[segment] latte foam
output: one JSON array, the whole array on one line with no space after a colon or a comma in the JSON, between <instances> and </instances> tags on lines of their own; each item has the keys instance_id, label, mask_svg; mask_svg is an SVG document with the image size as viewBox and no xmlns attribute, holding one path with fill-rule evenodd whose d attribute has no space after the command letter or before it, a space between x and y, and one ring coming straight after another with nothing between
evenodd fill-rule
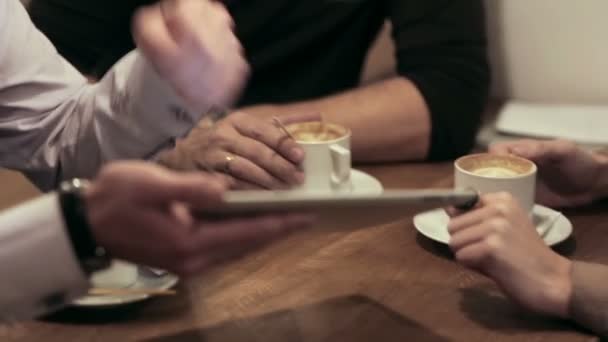
<instances>
[{"instance_id":1,"label":"latte foam","mask_svg":"<svg viewBox=\"0 0 608 342\"><path fill-rule=\"evenodd\" d=\"M336 140L344 136L347 133L331 124L327 124L319 122L312 122L310 123L295 124L288 126L288 129L292 135L297 141L310 143Z\"/></svg>"},{"instance_id":2,"label":"latte foam","mask_svg":"<svg viewBox=\"0 0 608 342\"><path fill-rule=\"evenodd\" d=\"M508 178L515 177L521 174L516 171L511 169L500 167L482 167L472 171L473 174L484 177L501 178Z\"/></svg>"}]
</instances>

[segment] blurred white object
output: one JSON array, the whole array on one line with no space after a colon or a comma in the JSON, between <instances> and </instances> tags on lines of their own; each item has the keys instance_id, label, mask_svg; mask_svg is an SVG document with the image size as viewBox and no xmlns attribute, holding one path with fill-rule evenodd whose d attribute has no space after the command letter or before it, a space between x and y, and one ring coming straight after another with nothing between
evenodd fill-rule
<instances>
[{"instance_id":1,"label":"blurred white object","mask_svg":"<svg viewBox=\"0 0 608 342\"><path fill-rule=\"evenodd\" d=\"M565 138L582 144L597 145L608 145L608 106L578 105L556 105L535 104L516 102L509 102L501 111L496 122L496 130L500 133L541 138Z\"/></svg>"},{"instance_id":2,"label":"blurred white object","mask_svg":"<svg viewBox=\"0 0 608 342\"><path fill-rule=\"evenodd\" d=\"M486 0L486 6L491 60L494 75L494 96L503 99L511 99L533 102L573 104L608 104L608 21L606 17L608 10L608 0L587 0L583 1L561 0Z\"/></svg>"},{"instance_id":3,"label":"blurred white object","mask_svg":"<svg viewBox=\"0 0 608 342\"><path fill-rule=\"evenodd\" d=\"M601 130L608 131L605 118L608 113L608 22L605 17L608 12L608 0L573 1L569 0L485 0L489 41L489 52L493 75L492 98L507 100L507 105L501 112L496 127L492 121L483 127L477 139L478 145L484 147L492 143L520 138L526 136L551 138L556 137L568 138L594 146L606 144L607 140L599 137Z\"/></svg>"}]
</instances>

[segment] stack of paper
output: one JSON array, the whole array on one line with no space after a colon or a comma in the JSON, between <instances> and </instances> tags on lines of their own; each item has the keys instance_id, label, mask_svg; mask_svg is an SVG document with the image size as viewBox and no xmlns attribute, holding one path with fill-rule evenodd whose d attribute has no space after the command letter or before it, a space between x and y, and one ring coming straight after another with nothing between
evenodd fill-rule
<instances>
[{"instance_id":1,"label":"stack of paper","mask_svg":"<svg viewBox=\"0 0 608 342\"><path fill-rule=\"evenodd\" d=\"M608 145L608 105L601 106L581 105L558 105L534 104L519 102L510 102L504 106L498 116L496 123L496 129L499 133L529 137L542 138L564 138L584 144L597 145Z\"/></svg>"}]
</instances>

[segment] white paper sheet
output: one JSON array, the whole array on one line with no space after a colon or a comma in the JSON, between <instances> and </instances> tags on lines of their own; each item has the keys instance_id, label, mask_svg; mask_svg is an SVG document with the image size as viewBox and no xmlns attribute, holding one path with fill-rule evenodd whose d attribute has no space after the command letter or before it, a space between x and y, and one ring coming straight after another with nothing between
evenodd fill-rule
<instances>
[{"instance_id":1,"label":"white paper sheet","mask_svg":"<svg viewBox=\"0 0 608 342\"><path fill-rule=\"evenodd\" d=\"M510 102L503 107L498 116L496 123L496 130L501 133L530 137L545 138L564 138L584 144L608 145L608 105L559 105L537 104L518 102Z\"/></svg>"}]
</instances>

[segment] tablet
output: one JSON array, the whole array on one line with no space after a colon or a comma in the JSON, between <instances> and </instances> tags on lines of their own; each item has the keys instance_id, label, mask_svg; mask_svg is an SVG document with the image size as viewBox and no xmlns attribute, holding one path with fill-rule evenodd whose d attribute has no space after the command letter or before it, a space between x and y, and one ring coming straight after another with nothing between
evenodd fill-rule
<instances>
[{"instance_id":1,"label":"tablet","mask_svg":"<svg viewBox=\"0 0 608 342\"><path fill-rule=\"evenodd\" d=\"M388 190L381 193L336 194L287 191L237 191L225 193L223 204L204 213L218 218L250 216L270 213L291 212L310 212L318 218L317 226L321 226L325 229L359 228L363 226L371 226L390 222L414 215L419 210L450 206L469 208L477 203L478 195L473 189L468 190L442 189L438 190Z\"/></svg>"},{"instance_id":2,"label":"tablet","mask_svg":"<svg viewBox=\"0 0 608 342\"><path fill-rule=\"evenodd\" d=\"M474 190L464 189L466 190L444 189L440 190L390 190L380 193L334 194L323 192L319 193L309 192L279 191L235 191L226 193L223 205L213 210L222 213L248 214L246 213L310 210L325 210L333 208L348 209L352 210L390 206L399 206L405 208L415 206L437 207L442 206L470 207L477 202L478 195Z\"/></svg>"}]
</instances>

